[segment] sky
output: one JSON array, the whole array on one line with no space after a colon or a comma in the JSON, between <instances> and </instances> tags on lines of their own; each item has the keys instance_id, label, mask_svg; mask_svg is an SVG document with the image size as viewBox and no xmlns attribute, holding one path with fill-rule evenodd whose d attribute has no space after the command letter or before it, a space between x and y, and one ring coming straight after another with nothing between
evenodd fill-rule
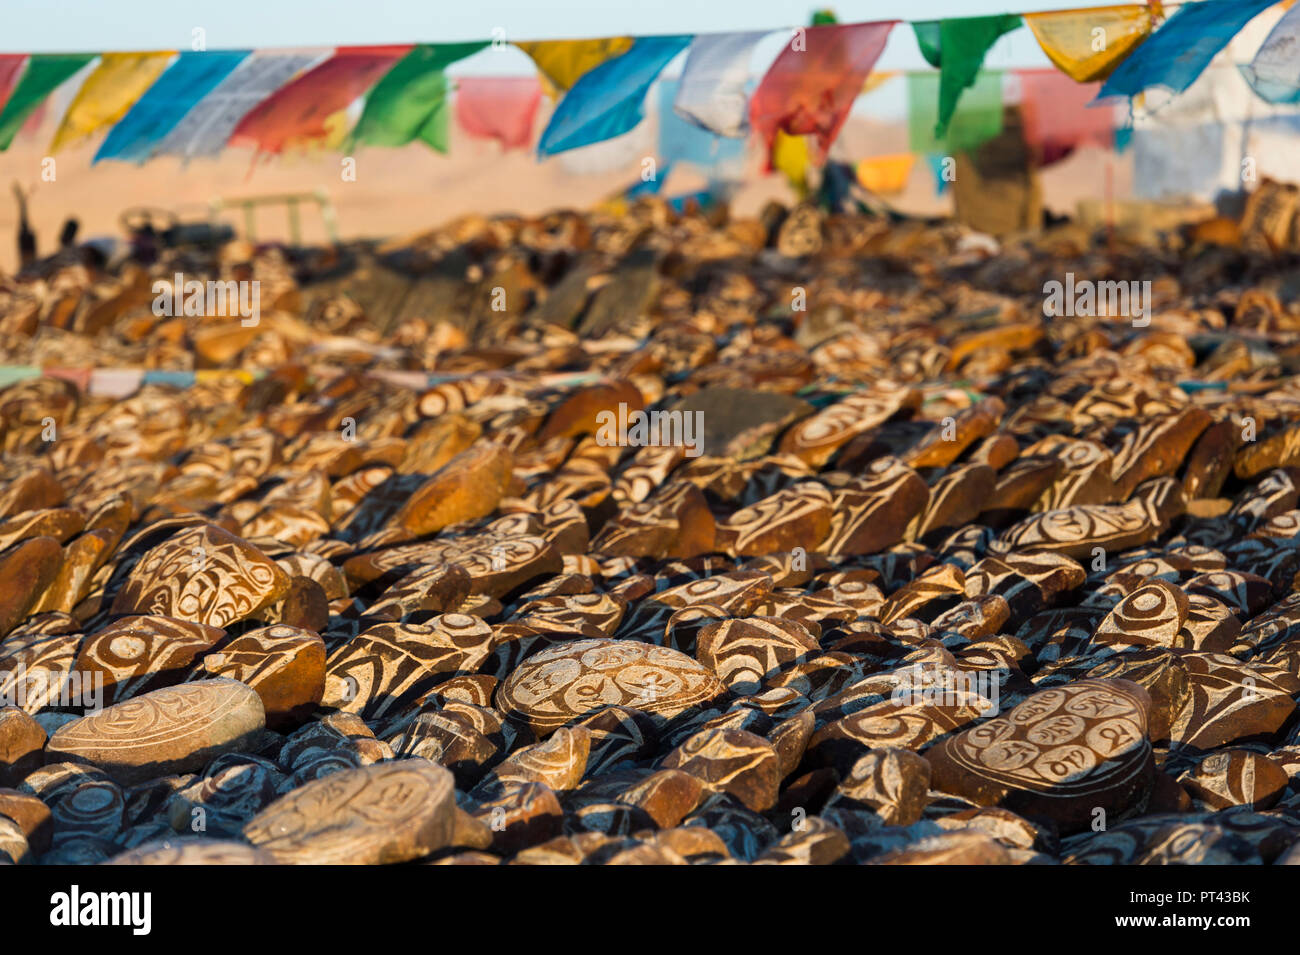
<instances>
[{"instance_id":1,"label":"sky","mask_svg":"<svg viewBox=\"0 0 1300 955\"><path fill-rule=\"evenodd\" d=\"M806 24L813 9L829 6L842 22L880 20L903 15L912 20L1012 12L1005 7L1010 0L808 0L368 0L78 0L6 0L0 52L29 52L190 49L194 28L204 30L208 49L454 41L490 39L499 28L507 39L557 39L621 34L685 33L786 28ZM1029 31L1022 29L1001 40L987 60L990 68L1048 65ZM459 67L467 73L514 73L530 69L522 53L509 47L502 51L485 51ZM905 69L925 67L909 29L896 30L878 68ZM1105 5L1084 0L1020 0L1039 10Z\"/></svg>"}]
</instances>

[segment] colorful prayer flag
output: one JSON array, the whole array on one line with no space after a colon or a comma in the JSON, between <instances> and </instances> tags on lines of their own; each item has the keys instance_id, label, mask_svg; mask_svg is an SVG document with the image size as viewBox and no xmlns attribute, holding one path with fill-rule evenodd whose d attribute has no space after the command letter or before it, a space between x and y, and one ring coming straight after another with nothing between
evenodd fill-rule
<instances>
[{"instance_id":1,"label":"colorful prayer flag","mask_svg":"<svg viewBox=\"0 0 1300 955\"><path fill-rule=\"evenodd\" d=\"M763 78L750 101L750 123L763 143L770 160L778 131L793 135L811 135L817 140L817 164L823 163L866 79L882 52L894 21L874 23L818 26L797 30Z\"/></svg>"},{"instance_id":2,"label":"colorful prayer flag","mask_svg":"<svg viewBox=\"0 0 1300 955\"><path fill-rule=\"evenodd\" d=\"M934 42L934 21L914 24L914 31L928 61L940 68L938 108L934 135L940 138L944 136L963 93L976 82L988 51L1003 35L1016 29L1022 24L1019 15L996 15L990 16L946 19L938 22L938 44Z\"/></svg>"},{"instance_id":3,"label":"colorful prayer flag","mask_svg":"<svg viewBox=\"0 0 1300 955\"><path fill-rule=\"evenodd\" d=\"M305 51L259 51L244 60L206 96L197 103L161 142L156 150L156 154L190 157L216 155L223 149L238 124L252 109L294 78L329 56L330 50Z\"/></svg>"},{"instance_id":4,"label":"colorful prayer flag","mask_svg":"<svg viewBox=\"0 0 1300 955\"><path fill-rule=\"evenodd\" d=\"M751 57L755 47L767 33L753 32L718 34L698 37L692 42L673 103L676 113L684 119L721 136L742 138L748 130L747 109Z\"/></svg>"},{"instance_id":5,"label":"colorful prayer flag","mask_svg":"<svg viewBox=\"0 0 1300 955\"><path fill-rule=\"evenodd\" d=\"M718 136L699 126L682 118L675 109L675 102L680 101L678 80L661 80L657 91L659 98L659 156L664 163L685 162L707 171L724 170L738 173L745 159L745 140Z\"/></svg>"},{"instance_id":6,"label":"colorful prayer flag","mask_svg":"<svg viewBox=\"0 0 1300 955\"><path fill-rule=\"evenodd\" d=\"M206 96L249 55L249 51L213 51L209 52L184 52L111 130L94 157L95 162L105 159L115 159L142 163L151 157L165 136Z\"/></svg>"},{"instance_id":7,"label":"colorful prayer flag","mask_svg":"<svg viewBox=\"0 0 1300 955\"><path fill-rule=\"evenodd\" d=\"M131 107L156 81L176 54L172 52L156 53L103 53L99 64L81 86L64 116L50 146L51 153L85 138L121 119Z\"/></svg>"},{"instance_id":8,"label":"colorful prayer flag","mask_svg":"<svg viewBox=\"0 0 1300 955\"><path fill-rule=\"evenodd\" d=\"M1287 11L1269 34L1249 65L1241 66L1241 72L1256 94L1267 102L1276 104L1300 102L1300 4Z\"/></svg>"},{"instance_id":9,"label":"colorful prayer flag","mask_svg":"<svg viewBox=\"0 0 1300 955\"><path fill-rule=\"evenodd\" d=\"M1066 157L1079 146L1089 143L1108 149L1114 145L1115 116L1113 108L1089 106L1101 84L1079 84L1066 74L1049 68L1034 70L1020 70L1015 73L1021 88L1021 109L1026 143L1035 149L1040 165L1049 165Z\"/></svg>"},{"instance_id":10,"label":"colorful prayer flag","mask_svg":"<svg viewBox=\"0 0 1300 955\"><path fill-rule=\"evenodd\" d=\"M385 146L401 146L418 139L439 152L447 153L450 106L448 101L449 83L444 71L449 65L486 47L486 42L420 45L410 51L385 74L367 97L364 110L352 134L352 141L358 144Z\"/></svg>"},{"instance_id":11,"label":"colorful prayer flag","mask_svg":"<svg viewBox=\"0 0 1300 955\"><path fill-rule=\"evenodd\" d=\"M537 77L483 77L465 76L456 81L455 111L458 124L466 133L474 137L494 139L501 143L503 149L526 148L530 143L541 95L541 86Z\"/></svg>"},{"instance_id":12,"label":"colorful prayer flag","mask_svg":"<svg viewBox=\"0 0 1300 955\"><path fill-rule=\"evenodd\" d=\"M649 87L664 67L690 43L690 36L660 36L637 39L627 53L607 61L580 78L558 104L541 138L538 148L539 155L547 156L616 137L636 127L643 118L643 103Z\"/></svg>"},{"instance_id":13,"label":"colorful prayer flag","mask_svg":"<svg viewBox=\"0 0 1300 955\"><path fill-rule=\"evenodd\" d=\"M340 47L330 59L292 81L258 104L240 120L229 140L231 146L248 145L263 153L279 154L289 147L311 145L329 137L331 131L327 121L375 85L394 64L410 51L410 46Z\"/></svg>"},{"instance_id":14,"label":"colorful prayer flag","mask_svg":"<svg viewBox=\"0 0 1300 955\"><path fill-rule=\"evenodd\" d=\"M1152 87L1162 87L1174 93L1182 93L1196 80L1213 59L1249 21L1272 5L1276 0L1203 0L1182 5L1175 14L1128 58L1118 65L1099 93L1098 100L1116 96L1133 97Z\"/></svg>"},{"instance_id":15,"label":"colorful prayer flag","mask_svg":"<svg viewBox=\"0 0 1300 955\"><path fill-rule=\"evenodd\" d=\"M34 54L28 58L27 65L0 113L0 151L7 149L29 115L33 113L52 91L96 58L96 54Z\"/></svg>"},{"instance_id":16,"label":"colorful prayer flag","mask_svg":"<svg viewBox=\"0 0 1300 955\"><path fill-rule=\"evenodd\" d=\"M632 47L633 40L630 36L580 40L523 42L516 45L532 58L542 75L550 85L552 98L556 98L573 87L579 78L609 60L625 53Z\"/></svg>"},{"instance_id":17,"label":"colorful prayer flag","mask_svg":"<svg viewBox=\"0 0 1300 955\"><path fill-rule=\"evenodd\" d=\"M965 91L942 136L936 136L941 78L937 73L909 73L908 78L908 109L909 147L912 152L953 156L960 152L970 151L1000 134L1003 128L1003 74L998 71L984 71L979 73L974 84Z\"/></svg>"},{"instance_id":18,"label":"colorful prayer flag","mask_svg":"<svg viewBox=\"0 0 1300 955\"><path fill-rule=\"evenodd\" d=\"M1153 11L1150 7L1138 4L1025 14L1024 19L1047 56L1066 75L1080 83L1104 79L1150 35L1154 27Z\"/></svg>"}]
</instances>

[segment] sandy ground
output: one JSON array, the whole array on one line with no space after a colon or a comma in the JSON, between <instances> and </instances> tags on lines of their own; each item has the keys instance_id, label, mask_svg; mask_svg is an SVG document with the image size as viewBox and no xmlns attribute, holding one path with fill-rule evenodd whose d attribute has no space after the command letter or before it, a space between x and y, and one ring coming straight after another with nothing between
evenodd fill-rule
<instances>
[{"instance_id":1,"label":"sandy ground","mask_svg":"<svg viewBox=\"0 0 1300 955\"><path fill-rule=\"evenodd\" d=\"M11 272L17 263L16 234L17 209L10 187L15 180L30 192L29 208L42 254L52 251L63 219L74 214L81 222L80 238L124 234L117 220L124 209L135 206L162 207L185 221L208 218L211 201L286 192L321 192L333 202L341 238L385 237L428 228L468 212L534 214L558 207L587 207L637 180L643 156L654 154L654 118L619 140L539 163L531 152L503 152L496 143L473 139L454 129L450 154L442 157L420 143L400 149L365 149L356 154L356 181L344 181L342 158L337 152L269 158L255 164L250 150L232 148L216 158L183 162L167 156L139 166L110 161L91 165L98 140L54 155L54 181L42 180L42 165L55 123L49 119L19 137L0 158L0 269ZM1112 167L1111 188L1118 197L1129 193L1132 162L1089 148L1043 173L1045 202L1056 212L1072 212L1080 198L1103 198L1107 193L1107 165ZM907 151L907 128L852 118L831 154L848 160ZM733 200L734 215L754 214L769 199L791 200L791 192L779 175L763 176L751 149L748 176ZM928 214L950 212L950 198L937 196L929 167L918 159L905 192L888 200L900 210ZM265 207L256 214L256 239L289 239L288 215L283 207ZM664 188L667 196L699 188L704 180L688 167L674 168ZM324 241L327 236L322 218L312 206L302 208L303 240ZM244 232L243 214L225 213L222 218Z\"/></svg>"}]
</instances>

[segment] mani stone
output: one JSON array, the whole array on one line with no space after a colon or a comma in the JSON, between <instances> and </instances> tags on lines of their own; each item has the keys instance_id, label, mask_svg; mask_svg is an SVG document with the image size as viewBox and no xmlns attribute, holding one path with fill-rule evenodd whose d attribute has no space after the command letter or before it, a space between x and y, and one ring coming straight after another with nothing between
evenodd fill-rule
<instances>
[{"instance_id":1,"label":"mani stone","mask_svg":"<svg viewBox=\"0 0 1300 955\"><path fill-rule=\"evenodd\" d=\"M625 706L668 719L724 693L725 687L708 669L677 650L629 640L589 639L566 642L537 653L521 663L497 689L496 708L514 721L530 726L540 737L591 712L610 705Z\"/></svg>"},{"instance_id":2,"label":"mani stone","mask_svg":"<svg viewBox=\"0 0 1300 955\"><path fill-rule=\"evenodd\" d=\"M924 755L932 766L932 788L954 794L982 806L1001 806L1026 817L1044 817L1056 823L1063 832L1081 831L1091 825L1098 808L1115 820L1144 799L1153 782L1154 762L1148 734L1150 700L1144 688L1125 680L1081 680L1034 694L1008 713L940 742Z\"/></svg>"},{"instance_id":3,"label":"mani stone","mask_svg":"<svg viewBox=\"0 0 1300 955\"><path fill-rule=\"evenodd\" d=\"M453 778L448 770L424 759L413 758L336 772L291 791L255 816L244 828L244 835L252 845L269 853L281 864L390 864L422 857L454 843L458 819Z\"/></svg>"},{"instance_id":4,"label":"mani stone","mask_svg":"<svg viewBox=\"0 0 1300 955\"><path fill-rule=\"evenodd\" d=\"M1241 749L1212 752L1193 770L1179 779L1196 804L1212 811L1237 806L1244 806L1254 810L1266 810L1278 802L1287 789L1289 780L1286 771L1275 761L1264 755Z\"/></svg>"},{"instance_id":5,"label":"mani stone","mask_svg":"<svg viewBox=\"0 0 1300 955\"><path fill-rule=\"evenodd\" d=\"M209 650L225 637L225 632L217 628L163 616L130 616L115 621L104 629L87 637L78 654L75 668L85 674L103 674L104 702L110 704L121 702L140 693L179 683L195 658Z\"/></svg>"},{"instance_id":6,"label":"mani stone","mask_svg":"<svg viewBox=\"0 0 1300 955\"><path fill-rule=\"evenodd\" d=\"M248 750L260 736L266 722L262 703L256 692L242 683L222 678L167 687L109 707L60 727L52 736L47 747L48 762L64 761L94 765L120 784L130 785L167 775L198 771L221 753Z\"/></svg>"},{"instance_id":7,"label":"mani stone","mask_svg":"<svg viewBox=\"0 0 1300 955\"><path fill-rule=\"evenodd\" d=\"M282 731L300 726L321 701L325 685L326 652L324 642L316 633L284 624L277 624L248 632L225 645L220 651L207 654L200 662L195 678L225 677L236 679L254 689L263 702L268 729Z\"/></svg>"},{"instance_id":8,"label":"mani stone","mask_svg":"<svg viewBox=\"0 0 1300 955\"><path fill-rule=\"evenodd\" d=\"M781 779L780 762L774 747L763 737L739 729L713 728L695 733L668 755L661 764L664 769L676 769L697 777L709 790L730 795L754 812L764 812L776 804Z\"/></svg>"},{"instance_id":9,"label":"mani stone","mask_svg":"<svg viewBox=\"0 0 1300 955\"><path fill-rule=\"evenodd\" d=\"M132 614L161 615L221 628L254 615L279 600L288 591L290 579L283 569L248 542L213 524L204 524L182 530L147 552L133 568L111 607L114 615Z\"/></svg>"},{"instance_id":10,"label":"mani stone","mask_svg":"<svg viewBox=\"0 0 1300 955\"><path fill-rule=\"evenodd\" d=\"M504 447L484 440L454 457L411 495L391 520L391 525L402 528L415 535L432 534L449 525L482 517L493 512L509 484L513 466L512 456Z\"/></svg>"},{"instance_id":11,"label":"mani stone","mask_svg":"<svg viewBox=\"0 0 1300 955\"><path fill-rule=\"evenodd\" d=\"M744 694L757 693L765 676L781 667L820 652L820 646L807 627L795 621L776 617L752 617L744 619L729 619L707 624L696 637L696 658L715 673L733 692Z\"/></svg>"},{"instance_id":12,"label":"mani stone","mask_svg":"<svg viewBox=\"0 0 1300 955\"><path fill-rule=\"evenodd\" d=\"M42 765L44 761L43 749L46 743L46 733L39 723L25 711L17 707L0 707L0 787L14 787L29 773Z\"/></svg>"}]
</instances>

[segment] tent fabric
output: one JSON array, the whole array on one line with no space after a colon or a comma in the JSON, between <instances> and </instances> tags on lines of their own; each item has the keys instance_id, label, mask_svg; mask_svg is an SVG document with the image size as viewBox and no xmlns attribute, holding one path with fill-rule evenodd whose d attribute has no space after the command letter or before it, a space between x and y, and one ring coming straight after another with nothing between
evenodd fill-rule
<instances>
[{"instance_id":1,"label":"tent fabric","mask_svg":"<svg viewBox=\"0 0 1300 955\"><path fill-rule=\"evenodd\" d=\"M770 158L777 132L812 136L817 146L815 162L824 163L831 145L846 121L851 108L884 48L895 21L873 23L811 27L802 32L803 43L787 43L759 84L750 102L750 122Z\"/></svg>"},{"instance_id":2,"label":"tent fabric","mask_svg":"<svg viewBox=\"0 0 1300 955\"><path fill-rule=\"evenodd\" d=\"M580 78L605 62L626 52L633 46L633 38L626 36L581 40L524 42L515 44L531 58L544 78L550 84L552 97L557 100L559 95L568 92Z\"/></svg>"},{"instance_id":3,"label":"tent fabric","mask_svg":"<svg viewBox=\"0 0 1300 955\"><path fill-rule=\"evenodd\" d=\"M684 162L692 164L702 170L734 172L738 175L744 160L746 144L744 140L718 136L699 126L682 118L676 110L675 104L680 101L679 80L661 80L657 91L659 99L659 155L662 161L668 163Z\"/></svg>"},{"instance_id":4,"label":"tent fabric","mask_svg":"<svg viewBox=\"0 0 1300 955\"><path fill-rule=\"evenodd\" d=\"M1023 119L1026 143L1034 149L1041 165L1048 165L1066 157L1078 147L1089 143L1108 149L1113 147L1115 119L1113 107L1090 107L1100 83L1080 84L1067 75L1050 68L1037 70L1018 70L1015 74L1021 89L1021 112Z\"/></svg>"},{"instance_id":5,"label":"tent fabric","mask_svg":"<svg viewBox=\"0 0 1300 955\"><path fill-rule=\"evenodd\" d=\"M98 65L81 86L65 114L53 138L50 148L52 153L66 146L74 144L119 121L165 71L176 54L172 52L150 53L103 53Z\"/></svg>"},{"instance_id":6,"label":"tent fabric","mask_svg":"<svg viewBox=\"0 0 1300 955\"><path fill-rule=\"evenodd\" d=\"M400 146L419 140L442 154L448 152L450 111L449 96L450 86L444 71L449 65L484 48L489 44L481 42L417 46L398 61L376 84L367 97L364 110L352 133L352 142L359 145Z\"/></svg>"},{"instance_id":7,"label":"tent fabric","mask_svg":"<svg viewBox=\"0 0 1300 955\"><path fill-rule=\"evenodd\" d=\"M345 109L378 82L412 48L408 46L340 47L330 59L293 80L259 103L238 122L229 140L230 146L251 146L261 153L280 154L287 148L313 144L331 136L330 118Z\"/></svg>"},{"instance_id":8,"label":"tent fabric","mask_svg":"<svg viewBox=\"0 0 1300 955\"><path fill-rule=\"evenodd\" d=\"M1001 36L1018 28L1022 22L1018 15L996 15L992 16L944 19L938 22L936 46L934 22L914 24L914 29L926 60L940 69L938 105L934 134L937 139L943 137L964 92L974 84L981 72L986 54Z\"/></svg>"},{"instance_id":9,"label":"tent fabric","mask_svg":"<svg viewBox=\"0 0 1300 955\"><path fill-rule=\"evenodd\" d=\"M1256 94L1267 102L1276 104L1300 102L1300 56L1295 52L1300 45L1300 5L1296 5L1286 12L1268 35L1250 63L1241 67L1242 74Z\"/></svg>"},{"instance_id":10,"label":"tent fabric","mask_svg":"<svg viewBox=\"0 0 1300 955\"><path fill-rule=\"evenodd\" d=\"M1174 93L1185 92L1215 57L1248 22L1273 4L1276 0L1203 0L1181 6L1175 14L1128 58L1118 65L1099 93L1098 100L1119 96L1133 97L1152 87L1162 87Z\"/></svg>"},{"instance_id":11,"label":"tent fabric","mask_svg":"<svg viewBox=\"0 0 1300 955\"><path fill-rule=\"evenodd\" d=\"M1044 52L1056 67L1076 82L1085 83L1104 79L1150 35L1154 27L1153 11L1150 7L1138 3L1109 7L1024 14L1024 19ZM1096 49L1100 39L1102 48Z\"/></svg>"},{"instance_id":12,"label":"tent fabric","mask_svg":"<svg viewBox=\"0 0 1300 955\"><path fill-rule=\"evenodd\" d=\"M330 50L257 52L243 61L187 114L164 138L155 151L159 154L191 157L216 155L223 149L238 124L252 109L298 75L309 69L329 55Z\"/></svg>"},{"instance_id":13,"label":"tent fabric","mask_svg":"<svg viewBox=\"0 0 1300 955\"><path fill-rule=\"evenodd\" d=\"M143 163L152 156L157 145L184 117L249 55L251 51L215 51L211 52L183 52L113 128L95 155L94 160L113 159Z\"/></svg>"},{"instance_id":14,"label":"tent fabric","mask_svg":"<svg viewBox=\"0 0 1300 955\"><path fill-rule=\"evenodd\" d=\"M0 151L7 149L15 136L26 120L42 103L51 92L96 58L96 54L34 54L28 60L27 65L0 113Z\"/></svg>"},{"instance_id":15,"label":"tent fabric","mask_svg":"<svg viewBox=\"0 0 1300 955\"><path fill-rule=\"evenodd\" d=\"M750 72L750 62L754 49L766 34L762 31L711 35L698 37L692 42L672 106L683 119L721 136L742 138L748 130L747 108L749 99L747 90Z\"/></svg>"},{"instance_id":16,"label":"tent fabric","mask_svg":"<svg viewBox=\"0 0 1300 955\"><path fill-rule=\"evenodd\" d=\"M908 75L908 99L909 147L912 152L950 156L973 149L1000 134L1003 127L1003 74L999 71L983 71L977 77L974 84L965 91L943 135L935 135L941 78L937 73L912 73Z\"/></svg>"},{"instance_id":17,"label":"tent fabric","mask_svg":"<svg viewBox=\"0 0 1300 955\"><path fill-rule=\"evenodd\" d=\"M455 103L456 120L460 128L470 136L498 140L504 150L526 148L531 140L542 91L537 77L467 77L457 80Z\"/></svg>"},{"instance_id":18,"label":"tent fabric","mask_svg":"<svg viewBox=\"0 0 1300 955\"><path fill-rule=\"evenodd\" d=\"M639 38L626 53L605 62L580 78L558 104L538 144L539 155L547 156L610 139L632 130L644 119L643 105L648 89L663 68L690 44L690 36L662 36Z\"/></svg>"}]
</instances>

